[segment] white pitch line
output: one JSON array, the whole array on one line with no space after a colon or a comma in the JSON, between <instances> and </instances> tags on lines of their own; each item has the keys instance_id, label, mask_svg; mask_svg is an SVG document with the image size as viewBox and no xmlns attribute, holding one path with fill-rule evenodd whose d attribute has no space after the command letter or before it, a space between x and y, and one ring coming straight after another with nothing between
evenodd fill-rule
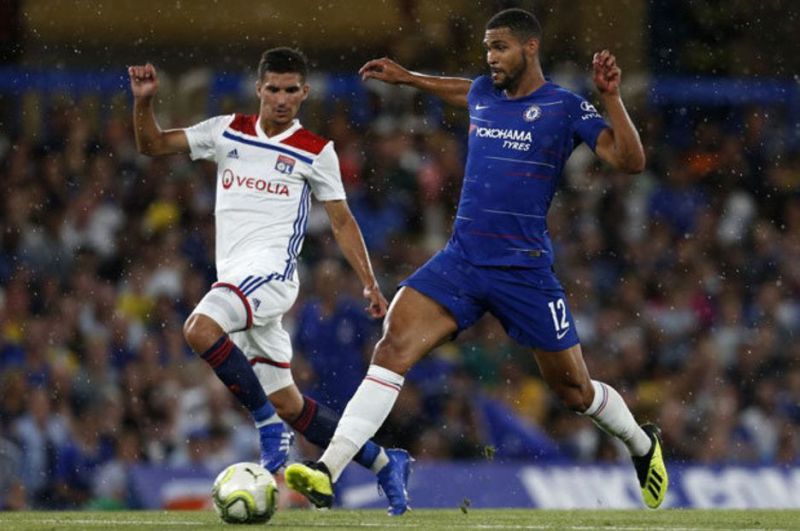
<instances>
[{"instance_id":1,"label":"white pitch line","mask_svg":"<svg viewBox=\"0 0 800 531\"><path fill-rule=\"evenodd\" d=\"M458 523L458 528L469 529L516 529L539 530L561 530L584 531L596 531L598 526L577 526L522 524L480 524ZM368 523L364 522L358 523L316 523L304 523L306 527L315 527L323 528L332 527L336 528L345 527L415 529L422 528L427 529L431 528L431 523ZM706 531L719 528L709 527L676 527L654 526L604 526L603 529L613 531ZM767 531L767 528L744 528L739 531ZM769 531L792 531L784 528L769 528Z\"/></svg>"},{"instance_id":2,"label":"white pitch line","mask_svg":"<svg viewBox=\"0 0 800 531\"><path fill-rule=\"evenodd\" d=\"M18 525L23 524L57 524L61 526L79 525L84 526L122 526L141 525L164 526L172 525L177 526L206 526L210 522L190 521L158 520L105 520L83 519L42 519L18 520L0 519L0 524ZM475 529L504 529L594 531L597 527L591 526L535 525L481 524L458 523L458 528ZM417 529L422 528L430 528L431 523L371 523L316 522L303 524L307 527L320 528L339 528L343 527ZM603 526L603 530L616 531L704 531L715 528L707 527L626 526ZM745 528L740 531L766 531L766 528ZM790 531L783 528L770 528L771 531Z\"/></svg>"},{"instance_id":3,"label":"white pitch line","mask_svg":"<svg viewBox=\"0 0 800 531\"><path fill-rule=\"evenodd\" d=\"M596 526L579 526L533 525L505 525L478 524L470 526L458 526L461 527L487 529L532 529L537 530L564 529L578 531L592 531L599 528ZM636 526L603 526L602 529L626 531L706 531L710 529L718 529L707 527L690 527ZM739 530L742 531L766 531L766 528L751 528ZM790 531L785 529L778 529L768 528L772 531Z\"/></svg>"},{"instance_id":4,"label":"white pitch line","mask_svg":"<svg viewBox=\"0 0 800 531\"><path fill-rule=\"evenodd\" d=\"M598 530L598 526L577 526L522 524L480 524L458 523L458 528L473 529L514 529L592 531ZM315 523L311 524L305 523L307 527L348 527L413 529L420 528L430 528L431 523L367 523L363 522L359 523ZM708 527L685 527L647 526L604 526L603 530L620 531L705 531L718 528ZM739 531L766 531L768 528L744 528ZM769 528L769 531L790 531L789 529L779 528Z\"/></svg>"},{"instance_id":5,"label":"white pitch line","mask_svg":"<svg viewBox=\"0 0 800 531\"><path fill-rule=\"evenodd\" d=\"M38 524L58 524L59 526L80 525L126 526L135 525L145 525L162 526L167 525L190 526L198 526L207 525L209 522L189 521L157 520L110 520L88 519L45 519L15 520L0 519L0 524L6 525L14 525L29 524L33 523Z\"/></svg>"},{"instance_id":6,"label":"white pitch line","mask_svg":"<svg viewBox=\"0 0 800 531\"><path fill-rule=\"evenodd\" d=\"M467 524L459 523L457 527L467 529L516 529L539 530L561 530L584 531L596 531L598 526L574 526L552 525L533 525L483 524ZM617 531L705 531L718 528L706 527L688 527L622 526L602 526L604 530ZM347 527L386 528L406 528L410 529L421 528L430 528L430 524L395 524L361 523L355 524L349 523ZM343 527L343 523L320 524L315 522L308 527ZM746 528L739 531L766 531L767 528ZM783 528L769 528L770 531L791 531Z\"/></svg>"}]
</instances>

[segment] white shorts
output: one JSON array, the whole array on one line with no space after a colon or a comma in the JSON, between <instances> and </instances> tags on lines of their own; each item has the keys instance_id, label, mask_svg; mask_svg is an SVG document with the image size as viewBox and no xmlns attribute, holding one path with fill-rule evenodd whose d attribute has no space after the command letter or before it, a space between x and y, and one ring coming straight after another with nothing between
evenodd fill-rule
<instances>
[{"instance_id":1,"label":"white shorts","mask_svg":"<svg viewBox=\"0 0 800 531\"><path fill-rule=\"evenodd\" d=\"M269 271L256 272L250 267L243 267L241 272L226 272L198 304L193 313L203 314L217 322L248 358L267 395L293 384L290 366L292 355L290 335L282 328L282 317L291 308L297 297L299 285L295 280L284 280L280 274Z\"/></svg>"}]
</instances>

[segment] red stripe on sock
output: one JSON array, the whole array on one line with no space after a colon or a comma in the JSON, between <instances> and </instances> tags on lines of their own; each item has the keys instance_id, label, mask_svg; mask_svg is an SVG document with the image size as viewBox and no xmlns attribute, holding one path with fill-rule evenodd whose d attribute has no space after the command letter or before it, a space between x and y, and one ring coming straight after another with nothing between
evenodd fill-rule
<instances>
[{"instance_id":1,"label":"red stripe on sock","mask_svg":"<svg viewBox=\"0 0 800 531\"><path fill-rule=\"evenodd\" d=\"M291 369L291 364L287 362L278 362L265 357L254 357L249 360L250 364L253 366L259 363L267 364L276 367L286 369Z\"/></svg>"},{"instance_id":2,"label":"red stripe on sock","mask_svg":"<svg viewBox=\"0 0 800 531\"><path fill-rule=\"evenodd\" d=\"M223 336L215 343L216 347L212 346L213 350L207 351L200 356L207 361L214 358L228 343L230 340Z\"/></svg>"},{"instance_id":3,"label":"red stripe on sock","mask_svg":"<svg viewBox=\"0 0 800 531\"><path fill-rule=\"evenodd\" d=\"M608 391L605 385L601 384L604 394L601 405L598 409L594 414L595 415L599 415L606 406L608 401Z\"/></svg>"},{"instance_id":4,"label":"red stripe on sock","mask_svg":"<svg viewBox=\"0 0 800 531\"><path fill-rule=\"evenodd\" d=\"M228 341L219 349L211 356L209 356L206 360L213 370L221 365L224 361L228 359L233 349L233 342Z\"/></svg>"},{"instance_id":5,"label":"red stripe on sock","mask_svg":"<svg viewBox=\"0 0 800 531\"><path fill-rule=\"evenodd\" d=\"M304 400L305 400L303 409L300 415L292 424L292 428L293 428L302 434L306 431L317 411L317 404L314 400L304 396Z\"/></svg>"},{"instance_id":6,"label":"red stripe on sock","mask_svg":"<svg viewBox=\"0 0 800 531\"><path fill-rule=\"evenodd\" d=\"M399 393L402 388L398 385L384 381L372 376L366 376L364 380L369 380L389 388L394 390Z\"/></svg>"},{"instance_id":7,"label":"red stripe on sock","mask_svg":"<svg viewBox=\"0 0 800 531\"><path fill-rule=\"evenodd\" d=\"M253 319L252 310L248 301L246 297L240 289L236 286L232 284L224 282L217 282L213 284L211 289L221 287L227 288L234 292L238 296L242 302L245 308L247 316L246 323L244 330L251 328L253 323Z\"/></svg>"},{"instance_id":8,"label":"red stripe on sock","mask_svg":"<svg viewBox=\"0 0 800 531\"><path fill-rule=\"evenodd\" d=\"M207 363L214 369L223 363L229 356L234 346L233 342L229 338L217 349L208 356L206 358Z\"/></svg>"}]
</instances>

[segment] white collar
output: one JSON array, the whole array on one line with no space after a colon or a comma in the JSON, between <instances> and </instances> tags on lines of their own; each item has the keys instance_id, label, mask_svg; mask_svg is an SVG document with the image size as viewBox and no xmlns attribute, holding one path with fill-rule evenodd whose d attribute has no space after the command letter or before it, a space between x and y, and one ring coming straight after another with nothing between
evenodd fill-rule
<instances>
[{"instance_id":1,"label":"white collar","mask_svg":"<svg viewBox=\"0 0 800 531\"><path fill-rule=\"evenodd\" d=\"M260 116L256 121L256 125L255 127L257 136L262 139L271 141L278 142L286 138L302 127L298 119L293 119L291 125L284 131L278 134L271 137L266 134L263 130L260 123Z\"/></svg>"}]
</instances>

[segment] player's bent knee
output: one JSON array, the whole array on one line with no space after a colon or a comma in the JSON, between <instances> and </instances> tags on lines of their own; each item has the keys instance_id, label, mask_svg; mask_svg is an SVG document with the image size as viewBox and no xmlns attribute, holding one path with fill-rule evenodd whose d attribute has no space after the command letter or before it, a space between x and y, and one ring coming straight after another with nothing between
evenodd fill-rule
<instances>
[{"instance_id":1,"label":"player's bent knee","mask_svg":"<svg viewBox=\"0 0 800 531\"><path fill-rule=\"evenodd\" d=\"M418 359L409 348L405 348L392 337L387 335L379 341L375 348L372 360L372 363L378 365L398 374L403 375L411 368Z\"/></svg>"},{"instance_id":2,"label":"player's bent knee","mask_svg":"<svg viewBox=\"0 0 800 531\"><path fill-rule=\"evenodd\" d=\"M184 338L193 351L198 352L198 347L201 342L200 325L198 325L198 314L192 314L185 320L183 327L183 334Z\"/></svg>"},{"instance_id":3,"label":"player's bent knee","mask_svg":"<svg viewBox=\"0 0 800 531\"><path fill-rule=\"evenodd\" d=\"M594 396L594 391L592 385L570 384L565 384L555 390L564 405L571 410L578 413L583 413L591 406Z\"/></svg>"},{"instance_id":4,"label":"player's bent knee","mask_svg":"<svg viewBox=\"0 0 800 531\"><path fill-rule=\"evenodd\" d=\"M195 314L191 314L184 322L182 330L183 336L186 342L193 348L193 344L195 337Z\"/></svg>"},{"instance_id":5,"label":"player's bent knee","mask_svg":"<svg viewBox=\"0 0 800 531\"><path fill-rule=\"evenodd\" d=\"M185 322L183 328L183 334L186 341L195 353L201 354L210 348L219 338L224 333L220 327L211 319L204 315L195 313L189 316Z\"/></svg>"},{"instance_id":6,"label":"player's bent knee","mask_svg":"<svg viewBox=\"0 0 800 531\"><path fill-rule=\"evenodd\" d=\"M249 328L252 324L252 317L248 303L244 302L235 290L222 286L218 286L207 293L198 304L193 313L211 321L220 328L223 332L228 333Z\"/></svg>"}]
</instances>

